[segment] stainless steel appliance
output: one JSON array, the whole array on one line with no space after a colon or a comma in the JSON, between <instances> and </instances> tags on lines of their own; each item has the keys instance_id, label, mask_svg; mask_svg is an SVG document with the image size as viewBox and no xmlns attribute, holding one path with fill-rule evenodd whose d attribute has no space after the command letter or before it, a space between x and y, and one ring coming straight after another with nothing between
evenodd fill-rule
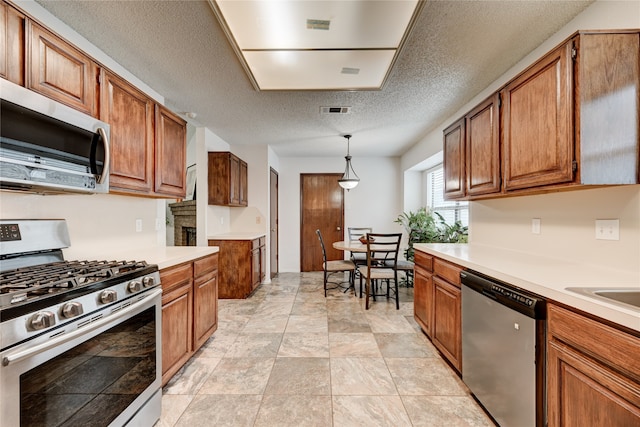
<instances>
[{"instance_id":1,"label":"stainless steel appliance","mask_svg":"<svg viewBox=\"0 0 640 427\"><path fill-rule=\"evenodd\" d=\"M83 193L107 193L109 186L109 125L90 116L4 79L0 79L0 186L3 189L44 193L78 192Z\"/></svg>"},{"instance_id":2,"label":"stainless steel appliance","mask_svg":"<svg viewBox=\"0 0 640 427\"><path fill-rule=\"evenodd\" d=\"M160 278L157 266L135 261L64 261L61 249L70 245L65 220L0 220L0 425L4 427L25 426L151 426L160 418L161 382L161 299Z\"/></svg>"},{"instance_id":3,"label":"stainless steel appliance","mask_svg":"<svg viewBox=\"0 0 640 427\"><path fill-rule=\"evenodd\" d=\"M463 271L461 275L462 287L462 379L483 406L502 427L545 426L544 384L545 334L546 302L541 297L475 272Z\"/></svg>"}]
</instances>

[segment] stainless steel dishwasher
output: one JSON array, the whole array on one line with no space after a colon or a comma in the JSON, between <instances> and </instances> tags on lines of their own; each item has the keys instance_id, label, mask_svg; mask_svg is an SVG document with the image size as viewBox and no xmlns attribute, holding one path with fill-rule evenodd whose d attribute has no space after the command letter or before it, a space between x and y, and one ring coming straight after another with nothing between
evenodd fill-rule
<instances>
[{"instance_id":1,"label":"stainless steel dishwasher","mask_svg":"<svg viewBox=\"0 0 640 427\"><path fill-rule=\"evenodd\" d=\"M462 287L462 379L483 406L502 427L544 426L546 417L544 399L545 394L544 379L546 304L542 298L505 283L475 272L463 271L461 275Z\"/></svg>"}]
</instances>

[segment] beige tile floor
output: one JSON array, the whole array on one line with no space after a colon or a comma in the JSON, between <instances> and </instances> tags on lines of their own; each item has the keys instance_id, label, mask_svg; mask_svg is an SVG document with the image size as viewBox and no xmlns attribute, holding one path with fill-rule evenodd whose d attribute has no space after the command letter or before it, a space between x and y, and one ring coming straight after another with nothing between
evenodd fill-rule
<instances>
[{"instance_id":1,"label":"beige tile floor","mask_svg":"<svg viewBox=\"0 0 640 427\"><path fill-rule=\"evenodd\" d=\"M279 426L328 426L494 426L470 395L468 390L423 334L413 319L412 289L402 289L400 309L396 311L394 301L376 301L367 312L361 299L334 289L324 298L321 273L282 273L270 283L263 285L247 300L219 300L219 327L213 336L163 389L162 414L158 426Z\"/></svg>"}]
</instances>

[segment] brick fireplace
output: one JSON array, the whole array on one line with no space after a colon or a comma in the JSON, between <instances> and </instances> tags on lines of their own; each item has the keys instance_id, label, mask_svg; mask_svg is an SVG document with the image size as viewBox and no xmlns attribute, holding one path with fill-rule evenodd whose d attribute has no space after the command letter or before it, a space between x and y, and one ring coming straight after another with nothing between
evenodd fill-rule
<instances>
[{"instance_id":1,"label":"brick fireplace","mask_svg":"<svg viewBox=\"0 0 640 427\"><path fill-rule=\"evenodd\" d=\"M191 200L170 204L168 205L174 217L174 246L196 246L196 200Z\"/></svg>"}]
</instances>

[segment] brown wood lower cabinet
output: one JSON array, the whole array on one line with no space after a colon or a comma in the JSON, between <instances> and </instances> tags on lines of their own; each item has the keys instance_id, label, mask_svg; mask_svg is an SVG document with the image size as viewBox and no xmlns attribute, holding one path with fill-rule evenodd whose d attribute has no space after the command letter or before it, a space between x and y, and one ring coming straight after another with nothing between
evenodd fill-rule
<instances>
[{"instance_id":1,"label":"brown wood lower cabinet","mask_svg":"<svg viewBox=\"0 0 640 427\"><path fill-rule=\"evenodd\" d=\"M260 284L265 277L266 264L265 250L266 252L265 236L254 239L244 240L210 239L207 245L219 247L220 263L220 271L218 289L218 297L224 299L243 299L248 297Z\"/></svg>"},{"instance_id":2,"label":"brown wood lower cabinet","mask_svg":"<svg viewBox=\"0 0 640 427\"><path fill-rule=\"evenodd\" d=\"M640 338L603 324L574 312L549 303L548 309L547 382L547 400L548 426L594 426L623 427L640 425Z\"/></svg>"},{"instance_id":3,"label":"brown wood lower cabinet","mask_svg":"<svg viewBox=\"0 0 640 427\"><path fill-rule=\"evenodd\" d=\"M462 366L461 302L460 276L461 267L446 261L416 250L415 255L414 302L414 318L436 347L453 367L460 373Z\"/></svg>"},{"instance_id":4,"label":"brown wood lower cabinet","mask_svg":"<svg viewBox=\"0 0 640 427\"><path fill-rule=\"evenodd\" d=\"M161 270L160 275L163 292L162 301L162 385L166 384L171 378L190 358L193 354L217 329L217 290L218 254L214 254Z\"/></svg>"}]
</instances>

